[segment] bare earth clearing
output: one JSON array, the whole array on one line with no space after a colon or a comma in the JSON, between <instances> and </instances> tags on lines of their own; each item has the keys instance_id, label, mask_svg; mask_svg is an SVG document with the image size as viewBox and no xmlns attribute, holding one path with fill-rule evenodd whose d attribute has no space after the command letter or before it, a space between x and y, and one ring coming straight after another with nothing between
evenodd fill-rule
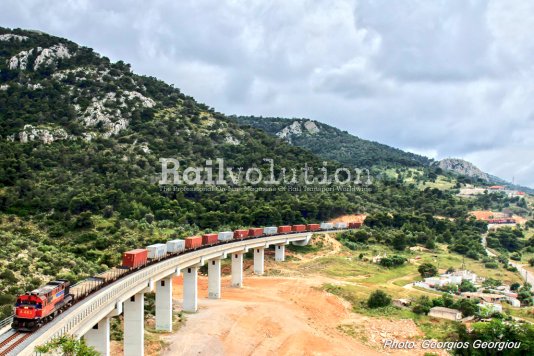
<instances>
[{"instance_id":1,"label":"bare earth clearing","mask_svg":"<svg viewBox=\"0 0 534 356\"><path fill-rule=\"evenodd\" d=\"M164 337L169 346L163 355L337 355L347 355L357 353L361 355L396 354L424 354L424 352L404 351L386 352L382 350L382 339L393 338L400 341L419 339L422 335L412 320L388 320L365 317L351 312L348 304L339 298L316 288L324 283L333 281L322 277L317 278L257 277L247 276L244 289L229 288L229 281L226 277L223 283L221 300L211 300L203 298L207 293L207 279L203 277L199 278L199 312L187 315L186 325L176 333ZM177 278L174 296L177 301L181 300L181 279ZM350 331L343 333L342 328Z\"/></svg>"}]
</instances>

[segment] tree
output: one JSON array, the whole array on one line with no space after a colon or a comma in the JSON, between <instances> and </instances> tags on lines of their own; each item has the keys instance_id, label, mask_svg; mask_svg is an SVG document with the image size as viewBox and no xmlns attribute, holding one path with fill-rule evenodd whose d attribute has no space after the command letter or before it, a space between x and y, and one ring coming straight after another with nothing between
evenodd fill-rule
<instances>
[{"instance_id":1,"label":"tree","mask_svg":"<svg viewBox=\"0 0 534 356\"><path fill-rule=\"evenodd\" d=\"M412 309L412 311L417 314L428 314L428 313L433 306L433 301L427 296L421 296L415 300Z\"/></svg>"},{"instance_id":2,"label":"tree","mask_svg":"<svg viewBox=\"0 0 534 356\"><path fill-rule=\"evenodd\" d=\"M77 339L73 337L69 336L62 336L52 340L46 344L41 346L36 347L36 352L48 354L50 353L59 354L66 356L98 356L99 354L94 348L87 345L83 339Z\"/></svg>"},{"instance_id":3,"label":"tree","mask_svg":"<svg viewBox=\"0 0 534 356\"><path fill-rule=\"evenodd\" d=\"M462 292L476 292L477 289L471 281L467 280L462 280L461 285L460 283L459 290Z\"/></svg>"},{"instance_id":4,"label":"tree","mask_svg":"<svg viewBox=\"0 0 534 356\"><path fill-rule=\"evenodd\" d=\"M510 289L511 291L515 291L519 290L520 286L521 287L520 283L514 282L516 283L511 284Z\"/></svg>"},{"instance_id":5,"label":"tree","mask_svg":"<svg viewBox=\"0 0 534 356\"><path fill-rule=\"evenodd\" d=\"M374 290L376 291L372 292L367 301L367 304L369 308L376 308L385 307L391 304L391 297L386 293L381 290Z\"/></svg>"},{"instance_id":6,"label":"tree","mask_svg":"<svg viewBox=\"0 0 534 356\"><path fill-rule=\"evenodd\" d=\"M402 251L406 248L407 244L406 237L403 235L405 234L398 234L394 237L393 242L393 247L397 250Z\"/></svg>"},{"instance_id":7,"label":"tree","mask_svg":"<svg viewBox=\"0 0 534 356\"><path fill-rule=\"evenodd\" d=\"M455 308L461 311L464 317L475 315L475 314L478 310L478 306L476 302L470 299L466 299L462 298L457 301L454 305Z\"/></svg>"},{"instance_id":8,"label":"tree","mask_svg":"<svg viewBox=\"0 0 534 356\"><path fill-rule=\"evenodd\" d=\"M528 261L530 266L533 267L534 267L534 258L530 258L532 259L528 259L530 260Z\"/></svg>"},{"instance_id":9,"label":"tree","mask_svg":"<svg viewBox=\"0 0 534 356\"><path fill-rule=\"evenodd\" d=\"M424 279L425 278L432 277L438 274L438 270L433 264L429 263L424 263L419 266L418 271Z\"/></svg>"}]
</instances>

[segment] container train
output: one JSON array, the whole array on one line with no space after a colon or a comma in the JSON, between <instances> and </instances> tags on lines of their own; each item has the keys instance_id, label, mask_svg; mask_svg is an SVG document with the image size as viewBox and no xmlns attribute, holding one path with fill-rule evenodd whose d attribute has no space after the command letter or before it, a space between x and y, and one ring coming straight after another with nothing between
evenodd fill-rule
<instances>
[{"instance_id":1,"label":"container train","mask_svg":"<svg viewBox=\"0 0 534 356\"><path fill-rule=\"evenodd\" d=\"M335 223L305 224L275 226L261 228L239 229L232 231L224 231L216 233L209 233L199 236L186 237L185 240L174 240L170 241L165 244L156 244L148 246L146 249L139 249L128 251L123 254L122 267L137 269L152 261L161 259L169 255L175 255L190 250L194 250L200 248L242 239L262 237L266 236L304 232L316 232L321 231L351 229L360 228L363 223L357 222L352 222L348 223L340 222Z\"/></svg>"},{"instance_id":2,"label":"container train","mask_svg":"<svg viewBox=\"0 0 534 356\"><path fill-rule=\"evenodd\" d=\"M134 249L123 253L121 267L132 271L142 268L148 264L189 251L242 239L265 237L277 234L289 234L303 232L313 232L333 230L355 229L361 227L361 223L351 222L353 223L333 223L286 225L260 228L240 229L233 231L224 231L216 233L209 233L199 236L193 236L187 237L183 240L177 239L148 246L144 249ZM12 327L19 331L32 331L51 320L74 303L73 295L69 293L70 282L66 280L55 280L40 288L18 297L15 306L15 312Z\"/></svg>"}]
</instances>

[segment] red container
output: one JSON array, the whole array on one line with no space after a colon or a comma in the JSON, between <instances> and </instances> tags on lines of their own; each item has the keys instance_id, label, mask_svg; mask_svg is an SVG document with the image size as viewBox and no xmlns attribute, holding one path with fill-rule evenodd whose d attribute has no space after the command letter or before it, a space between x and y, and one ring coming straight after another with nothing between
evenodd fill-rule
<instances>
[{"instance_id":1,"label":"red container","mask_svg":"<svg viewBox=\"0 0 534 356\"><path fill-rule=\"evenodd\" d=\"M191 237L187 237L185 240L185 248L188 249L198 248L198 247L202 246L202 240L203 240L201 236L193 236Z\"/></svg>"},{"instance_id":2,"label":"red container","mask_svg":"<svg viewBox=\"0 0 534 356\"><path fill-rule=\"evenodd\" d=\"M125 267L132 268L136 268L143 265L147 262L148 252L148 250L144 249L136 249L134 250L128 251L123 253L122 262L122 266Z\"/></svg>"},{"instance_id":3,"label":"red container","mask_svg":"<svg viewBox=\"0 0 534 356\"><path fill-rule=\"evenodd\" d=\"M306 225L298 224L300 225L293 225L292 227L292 231L295 232L301 232L306 231Z\"/></svg>"},{"instance_id":4,"label":"red container","mask_svg":"<svg viewBox=\"0 0 534 356\"><path fill-rule=\"evenodd\" d=\"M354 229L359 228L363 225L362 224L361 222L351 222L348 224L348 228L350 229Z\"/></svg>"},{"instance_id":5,"label":"red container","mask_svg":"<svg viewBox=\"0 0 534 356\"><path fill-rule=\"evenodd\" d=\"M234 239L242 239L248 237L249 231L247 230L235 230L234 233Z\"/></svg>"},{"instance_id":6,"label":"red container","mask_svg":"<svg viewBox=\"0 0 534 356\"><path fill-rule=\"evenodd\" d=\"M218 234L216 233L212 233L208 234L204 234L202 237L202 244L205 245L209 245L214 244L218 242Z\"/></svg>"},{"instance_id":7,"label":"red container","mask_svg":"<svg viewBox=\"0 0 534 356\"><path fill-rule=\"evenodd\" d=\"M278 233L280 234L287 233L291 232L292 228L290 225L286 225L284 226L279 226L278 229Z\"/></svg>"},{"instance_id":8,"label":"red container","mask_svg":"<svg viewBox=\"0 0 534 356\"><path fill-rule=\"evenodd\" d=\"M306 229L309 231L316 231L320 229L320 224L308 224L307 226L306 224Z\"/></svg>"},{"instance_id":9,"label":"red container","mask_svg":"<svg viewBox=\"0 0 534 356\"><path fill-rule=\"evenodd\" d=\"M262 236L263 234L263 228L252 228L248 230L248 233L250 237L255 237Z\"/></svg>"}]
</instances>

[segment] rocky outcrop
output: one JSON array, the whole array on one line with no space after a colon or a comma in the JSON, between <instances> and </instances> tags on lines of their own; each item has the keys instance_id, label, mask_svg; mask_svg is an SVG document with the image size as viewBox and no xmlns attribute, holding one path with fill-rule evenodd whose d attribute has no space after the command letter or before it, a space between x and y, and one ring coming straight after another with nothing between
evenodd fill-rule
<instances>
[{"instance_id":1,"label":"rocky outcrop","mask_svg":"<svg viewBox=\"0 0 534 356\"><path fill-rule=\"evenodd\" d=\"M9 69L13 70L18 69L24 70L27 69L28 59L28 58L34 51L34 49L31 49L27 51L22 51L17 54L9 59L8 64Z\"/></svg>"},{"instance_id":2,"label":"rocky outcrop","mask_svg":"<svg viewBox=\"0 0 534 356\"><path fill-rule=\"evenodd\" d=\"M229 134L228 133L225 137L225 143L233 145L238 145L242 142L236 138Z\"/></svg>"},{"instance_id":3,"label":"rocky outcrop","mask_svg":"<svg viewBox=\"0 0 534 356\"><path fill-rule=\"evenodd\" d=\"M31 125L25 125L22 131L20 131L18 135L21 143L26 143L32 141L40 141L46 144L49 144L55 141L60 140L65 140L69 138L69 136L65 130L61 128L50 129L46 128L37 128Z\"/></svg>"},{"instance_id":4,"label":"rocky outcrop","mask_svg":"<svg viewBox=\"0 0 534 356\"><path fill-rule=\"evenodd\" d=\"M471 163L467 161L461 159L451 158L447 158L437 162L438 167L439 167L445 171L449 171L453 172L470 177L483 179L483 180L487 181L491 180L488 174L482 171L477 167Z\"/></svg>"},{"instance_id":5,"label":"rocky outcrop","mask_svg":"<svg viewBox=\"0 0 534 356\"><path fill-rule=\"evenodd\" d=\"M20 42L23 41L27 40L28 38L27 36L23 36L14 34L3 34L1 35L0 36L0 41L7 41L12 40L12 39Z\"/></svg>"},{"instance_id":6,"label":"rocky outcrop","mask_svg":"<svg viewBox=\"0 0 534 356\"><path fill-rule=\"evenodd\" d=\"M306 133L311 134L315 134L321 131L320 130L316 123L310 120L302 122L302 121L295 120L289 125L285 127L275 135L279 137L286 140L291 141L291 137L295 136L299 136Z\"/></svg>"},{"instance_id":7,"label":"rocky outcrop","mask_svg":"<svg viewBox=\"0 0 534 356\"><path fill-rule=\"evenodd\" d=\"M64 44L60 43L45 49L38 47L26 51L22 51L8 60L8 65L9 69L13 70L17 69L24 70L28 69L28 59L31 54L38 54L33 64L33 69L36 70L43 66L53 65L56 64L59 59L66 59L72 57L67 47Z\"/></svg>"},{"instance_id":8,"label":"rocky outcrop","mask_svg":"<svg viewBox=\"0 0 534 356\"><path fill-rule=\"evenodd\" d=\"M66 59L72 57L68 49L64 44L60 43L49 48L42 49L41 51L37 50L39 54L35 60L34 65L34 70L36 70L42 66L46 66L57 63L57 59ZM37 48L40 49L40 47Z\"/></svg>"}]
</instances>

